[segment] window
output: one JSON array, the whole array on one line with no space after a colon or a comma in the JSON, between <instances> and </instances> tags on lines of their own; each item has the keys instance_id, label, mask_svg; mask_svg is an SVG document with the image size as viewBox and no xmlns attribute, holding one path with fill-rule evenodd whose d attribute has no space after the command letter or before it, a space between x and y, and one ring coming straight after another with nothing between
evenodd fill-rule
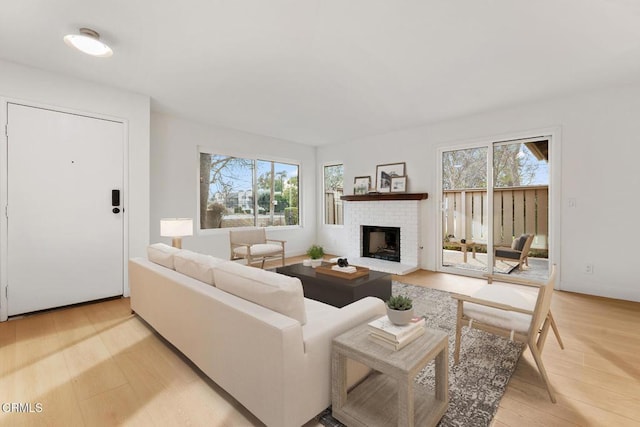
<instances>
[{"instance_id":1,"label":"window","mask_svg":"<svg viewBox=\"0 0 640 427\"><path fill-rule=\"evenodd\" d=\"M208 229L253 226L276 226L299 225L299 198L298 185L299 165L265 160L238 158L236 157L200 152L200 229Z\"/></svg>"},{"instance_id":2,"label":"window","mask_svg":"<svg viewBox=\"0 0 640 427\"><path fill-rule=\"evenodd\" d=\"M342 201L340 198L343 194L343 176L344 168L342 164L337 164L333 165L328 165L324 166L324 224L341 225L343 224L343 206Z\"/></svg>"}]
</instances>

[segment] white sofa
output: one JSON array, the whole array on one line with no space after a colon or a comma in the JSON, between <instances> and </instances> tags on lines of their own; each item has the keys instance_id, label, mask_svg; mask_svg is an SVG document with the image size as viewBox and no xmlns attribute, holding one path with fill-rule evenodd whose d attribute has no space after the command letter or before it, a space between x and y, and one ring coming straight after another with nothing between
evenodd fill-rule
<instances>
[{"instance_id":1,"label":"white sofa","mask_svg":"<svg viewBox=\"0 0 640 427\"><path fill-rule=\"evenodd\" d=\"M331 343L334 337L373 317L385 315L384 303L378 298L368 297L339 309L320 302L303 298L301 283L298 279L155 243L148 248L149 259L137 258L129 260L129 277L132 310L190 359L207 375L268 426L301 426L330 405Z\"/></svg>"}]
</instances>

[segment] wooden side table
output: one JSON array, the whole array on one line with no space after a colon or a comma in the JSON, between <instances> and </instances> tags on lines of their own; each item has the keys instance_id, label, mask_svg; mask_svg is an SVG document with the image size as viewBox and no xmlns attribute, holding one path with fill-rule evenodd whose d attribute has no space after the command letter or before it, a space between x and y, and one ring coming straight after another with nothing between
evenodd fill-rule
<instances>
[{"instance_id":1,"label":"wooden side table","mask_svg":"<svg viewBox=\"0 0 640 427\"><path fill-rule=\"evenodd\" d=\"M332 412L334 417L350 427L357 426L367 427L378 426L435 426L445 413L448 405L448 338L446 333L428 328L426 333L404 348L398 351L391 350L368 339L369 331L365 323L333 339L332 356ZM361 383L348 392L346 380L346 359L358 361L372 368L374 372ZM415 376L431 361L435 359L435 390L429 390L414 383Z\"/></svg>"},{"instance_id":2,"label":"wooden side table","mask_svg":"<svg viewBox=\"0 0 640 427\"><path fill-rule=\"evenodd\" d=\"M472 258L475 259L476 257L476 243L470 240L466 240L465 243L458 241L453 241L445 242L444 245L460 247L463 254L463 262L467 264L467 251L470 246L472 250Z\"/></svg>"}]
</instances>

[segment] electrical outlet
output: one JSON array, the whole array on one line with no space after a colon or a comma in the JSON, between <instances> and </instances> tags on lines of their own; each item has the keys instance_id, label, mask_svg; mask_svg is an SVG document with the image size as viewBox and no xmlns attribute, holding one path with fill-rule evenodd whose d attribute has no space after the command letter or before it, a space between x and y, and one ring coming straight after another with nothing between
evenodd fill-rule
<instances>
[{"instance_id":1,"label":"electrical outlet","mask_svg":"<svg viewBox=\"0 0 640 427\"><path fill-rule=\"evenodd\" d=\"M587 274L593 274L593 271L594 267L592 263L587 263L586 265L585 263L584 273Z\"/></svg>"}]
</instances>

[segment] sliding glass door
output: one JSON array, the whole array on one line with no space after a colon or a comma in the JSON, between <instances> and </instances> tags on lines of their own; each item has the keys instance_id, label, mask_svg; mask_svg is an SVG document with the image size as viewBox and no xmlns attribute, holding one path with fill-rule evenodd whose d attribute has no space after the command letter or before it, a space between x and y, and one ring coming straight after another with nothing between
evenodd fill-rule
<instances>
[{"instance_id":1,"label":"sliding glass door","mask_svg":"<svg viewBox=\"0 0 640 427\"><path fill-rule=\"evenodd\" d=\"M439 264L439 270L470 275L479 275L488 273L523 275L544 279L548 274L549 212L549 136L522 140L502 141L441 151L441 235L442 243Z\"/></svg>"},{"instance_id":2,"label":"sliding glass door","mask_svg":"<svg viewBox=\"0 0 640 427\"><path fill-rule=\"evenodd\" d=\"M487 147L473 147L458 150L444 151L442 157L442 266L457 269L477 271L486 271L486 257L479 257L478 253L482 247L486 248L489 223L486 221L487 203Z\"/></svg>"},{"instance_id":3,"label":"sliding glass door","mask_svg":"<svg viewBox=\"0 0 640 427\"><path fill-rule=\"evenodd\" d=\"M549 229L549 137L496 143L493 146L493 219L494 273L521 275L534 279L544 280L548 277Z\"/></svg>"}]
</instances>

